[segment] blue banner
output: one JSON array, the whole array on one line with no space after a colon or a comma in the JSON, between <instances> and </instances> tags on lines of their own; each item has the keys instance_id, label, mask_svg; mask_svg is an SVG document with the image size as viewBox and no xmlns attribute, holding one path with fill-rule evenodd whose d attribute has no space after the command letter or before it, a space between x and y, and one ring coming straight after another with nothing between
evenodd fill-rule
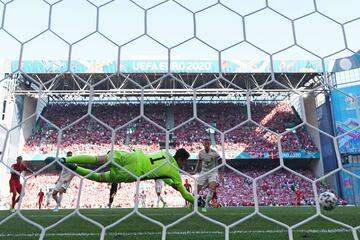
<instances>
[{"instance_id":1,"label":"blue banner","mask_svg":"<svg viewBox=\"0 0 360 240\"><path fill-rule=\"evenodd\" d=\"M342 153L360 153L360 121L357 115L355 108L359 106L359 99L355 98L360 95L360 85L343 88L338 89L344 92L350 96L345 95L339 91L333 90L331 91L333 110L335 120L336 124L336 134L339 135L346 134L338 139L339 151Z\"/></svg>"},{"instance_id":2,"label":"blue banner","mask_svg":"<svg viewBox=\"0 0 360 240\"><path fill-rule=\"evenodd\" d=\"M275 159L279 158L279 156L277 152L265 152L261 153L257 152L253 153L247 152L242 152L232 158L235 159ZM316 159L320 158L320 153L318 152L283 152L282 157L285 159Z\"/></svg>"},{"instance_id":3,"label":"blue banner","mask_svg":"<svg viewBox=\"0 0 360 240\"><path fill-rule=\"evenodd\" d=\"M232 61L224 60L220 63L215 60L171 60L170 65L170 72L167 60L155 60L121 60L119 66L120 72L129 73L163 73L168 72L179 73L183 72L188 73L210 73L219 72L220 67L223 73L262 72L271 72L271 64L269 60L260 60L256 59L248 60L236 60ZM114 60L71 60L69 66L67 60L23 60L20 65L20 69L27 73L61 73L69 70L74 73L112 73L117 72L117 62ZM323 72L321 60L273 60L273 66L274 72L289 73ZM3 72L15 72L19 67L19 61L11 61L11 69L4 69ZM326 69L331 69L334 61L325 63Z\"/></svg>"},{"instance_id":4,"label":"blue banner","mask_svg":"<svg viewBox=\"0 0 360 240\"><path fill-rule=\"evenodd\" d=\"M360 51L359 51L351 56L342 58L336 60L333 67L332 72L336 72L347 71L353 69L360 68Z\"/></svg>"},{"instance_id":5,"label":"blue banner","mask_svg":"<svg viewBox=\"0 0 360 240\"><path fill-rule=\"evenodd\" d=\"M352 163L344 165L344 168L351 172L352 172L358 176L358 177L353 176L346 172L342 171L340 171L340 176L341 192L342 196L348 203L353 204L359 205L360 204L360 165L359 163Z\"/></svg>"},{"instance_id":6,"label":"blue banner","mask_svg":"<svg viewBox=\"0 0 360 240\"><path fill-rule=\"evenodd\" d=\"M352 197L354 193L353 188L353 182L352 175L351 175L346 172L341 171L340 173L342 189L342 195L346 200L350 200L350 197Z\"/></svg>"}]
</instances>

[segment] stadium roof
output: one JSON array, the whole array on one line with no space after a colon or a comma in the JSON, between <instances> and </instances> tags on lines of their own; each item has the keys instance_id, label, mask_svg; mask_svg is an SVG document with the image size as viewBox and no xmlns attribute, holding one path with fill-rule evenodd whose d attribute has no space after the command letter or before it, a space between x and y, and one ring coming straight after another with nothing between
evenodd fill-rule
<instances>
[{"instance_id":1,"label":"stadium roof","mask_svg":"<svg viewBox=\"0 0 360 240\"><path fill-rule=\"evenodd\" d=\"M289 89L295 89L299 91L306 91L306 89L313 89L320 85L324 80L321 74L317 73L275 73L273 78L277 81L272 81L272 77L271 73L224 73L220 78L218 73L175 73L171 74L161 73L140 73L114 74L96 73L76 74L72 73L56 74L41 74L19 74L9 75L9 78L16 79L17 87L14 93L18 95L37 94L40 87L42 88L42 92L48 95L58 96L70 94L74 94L88 96L92 91L94 95L129 95L140 96L143 90L144 95L155 96L162 96L173 95L186 96L193 95L193 89L196 89L196 95L223 95L241 93L252 90L255 95L258 92L282 92L289 92Z\"/></svg>"},{"instance_id":2,"label":"stadium roof","mask_svg":"<svg viewBox=\"0 0 360 240\"><path fill-rule=\"evenodd\" d=\"M188 96L193 94L193 89L197 89L196 95L225 95L233 93L245 92L250 89L253 93L260 92L289 92L289 88L298 91L306 91L314 89L326 82L322 73L332 74L334 72L348 70L343 68L358 68L360 63L359 52L351 56L330 61L324 61L324 66L320 60L309 59L303 60L273 60L272 66L269 61L261 60L244 60L222 61L220 65L217 61L205 60L175 60L170 63L166 61L157 59L153 60L121 60L118 70L116 61L85 60L68 62L64 60L51 61L47 60L26 60L21 62L15 61L8 61L6 75L11 80L15 80L17 89L13 89L13 93L18 95L37 94L39 89L42 88L42 92L49 95L57 96L73 94L88 96L91 92L95 95L130 95L139 96L143 90L144 95L163 96L171 95ZM161 70L171 65L171 74ZM219 71L220 67L222 74L220 78ZM271 70L275 73L272 78ZM323 66L326 68L324 72Z\"/></svg>"}]
</instances>

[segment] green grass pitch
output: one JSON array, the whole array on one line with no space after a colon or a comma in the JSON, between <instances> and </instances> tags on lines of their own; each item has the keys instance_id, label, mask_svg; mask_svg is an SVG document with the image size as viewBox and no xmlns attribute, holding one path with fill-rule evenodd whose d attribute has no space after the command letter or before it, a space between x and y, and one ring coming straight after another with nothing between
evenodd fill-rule
<instances>
[{"instance_id":1,"label":"green grass pitch","mask_svg":"<svg viewBox=\"0 0 360 240\"><path fill-rule=\"evenodd\" d=\"M122 239L161 239L162 229L160 225L151 222L134 213L132 209L79 209L79 214L73 209L65 209L55 213L50 210L24 210L20 212L22 216L44 227L50 227L61 220L59 224L47 230L44 239L54 240L81 239L100 239L101 228L97 225L86 220L90 219L101 224L105 227L110 226L105 233L105 240ZM225 239L225 227L207 220L210 218L218 221L225 225L229 225L249 215L254 212L254 208L248 207L241 207L237 208L228 208L210 209L204 214L194 214L167 229L166 239L179 239L183 240L192 239ZM238 239L261 239L289 239L288 232L286 228L263 218L259 215L255 215L245 221L230 228L229 239L233 240ZM329 240L346 239L354 239L351 229L333 223L321 217L317 217L312 220L294 229L293 233L294 239L318 240L323 239ZM26 222L17 214L11 218L7 218L11 213L7 211L0 211L0 239L7 239L18 240L39 239L41 232L39 228ZM260 212L267 216L280 221L291 226L315 214L315 208L309 207L261 207ZM185 208L167 208L165 209L139 209L140 214L167 225L179 219L193 211ZM323 211L324 215L354 227L360 226L360 207L338 207L332 211ZM360 239L360 231L358 230L357 235ZM113 224L123 218L122 222Z\"/></svg>"}]
</instances>

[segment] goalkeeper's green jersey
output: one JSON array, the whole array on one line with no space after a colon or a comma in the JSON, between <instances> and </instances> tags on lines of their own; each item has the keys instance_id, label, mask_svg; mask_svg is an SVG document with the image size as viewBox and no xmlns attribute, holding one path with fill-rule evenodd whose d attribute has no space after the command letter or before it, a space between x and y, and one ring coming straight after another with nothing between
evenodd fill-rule
<instances>
[{"instance_id":1,"label":"goalkeeper's green jersey","mask_svg":"<svg viewBox=\"0 0 360 240\"><path fill-rule=\"evenodd\" d=\"M166 160L166 153L161 151L156 153L146 154L141 151L137 150L132 152L114 151L114 161L128 171L127 172L122 169L117 167L116 164L112 164L110 168L110 175L111 181L116 182L132 182L136 181L136 178L130 174L128 172L130 172L136 176L141 176L150 173L143 178L150 179L163 179L165 183L175 188L180 192L184 199L192 203L193 203L194 199L191 193L186 190L184 186L179 172L179 168L177 163L173 156L169 155L169 160L173 165L173 166L169 164ZM110 161L110 152L107 156ZM155 170L153 170L161 165L163 165Z\"/></svg>"}]
</instances>

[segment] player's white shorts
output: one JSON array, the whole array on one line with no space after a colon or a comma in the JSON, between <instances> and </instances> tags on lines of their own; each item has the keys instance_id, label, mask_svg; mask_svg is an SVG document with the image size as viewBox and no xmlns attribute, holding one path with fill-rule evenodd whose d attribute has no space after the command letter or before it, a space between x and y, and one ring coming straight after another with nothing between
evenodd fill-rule
<instances>
[{"instance_id":1,"label":"player's white shorts","mask_svg":"<svg viewBox=\"0 0 360 240\"><path fill-rule=\"evenodd\" d=\"M197 184L203 186L209 185L207 184L210 182L217 182L218 172L217 170L213 170L215 171L210 171L205 173L203 172L200 173L200 175L197 180Z\"/></svg>"},{"instance_id":2,"label":"player's white shorts","mask_svg":"<svg viewBox=\"0 0 360 240\"><path fill-rule=\"evenodd\" d=\"M64 189L66 191L70 184L70 182L68 182L58 181L54 188L54 190L58 191L58 193L60 189Z\"/></svg>"}]
</instances>

